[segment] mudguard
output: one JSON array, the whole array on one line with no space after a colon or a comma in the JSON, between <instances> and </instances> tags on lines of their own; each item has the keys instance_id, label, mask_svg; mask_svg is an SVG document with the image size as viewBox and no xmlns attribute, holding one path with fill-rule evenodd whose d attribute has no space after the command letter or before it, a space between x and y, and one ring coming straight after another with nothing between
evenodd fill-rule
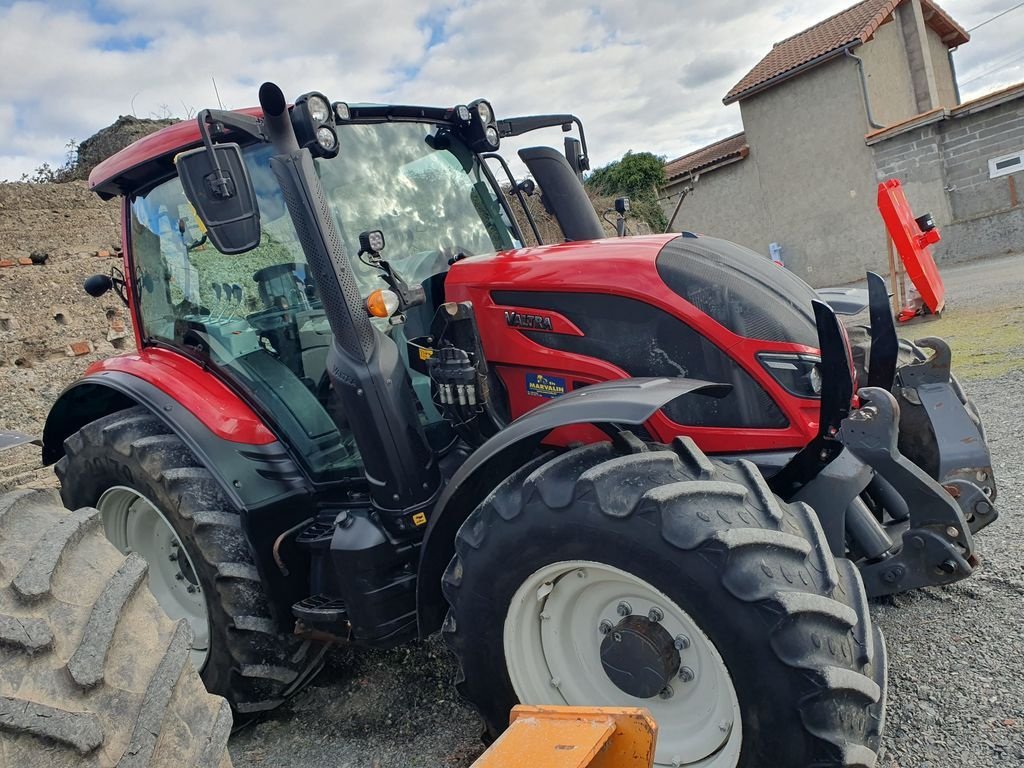
<instances>
[{"instance_id":1,"label":"mudguard","mask_svg":"<svg viewBox=\"0 0 1024 768\"><path fill-rule=\"evenodd\" d=\"M218 481L227 497L242 512L273 505L285 498L307 492L307 480L284 446L245 403L210 374L179 356L181 376L171 377L159 365L140 356L127 356L101 362L63 392L49 413L43 433L43 462L51 465L63 456L65 439L86 424L113 412L138 405L144 406L167 425L189 448ZM201 375L211 380L205 391L195 380ZM181 371L182 365L194 367L198 373L189 369ZM109 365L117 360L120 371Z\"/></svg>"},{"instance_id":2,"label":"mudguard","mask_svg":"<svg viewBox=\"0 0 1024 768\"><path fill-rule=\"evenodd\" d=\"M543 439L555 428L575 424L643 424L659 409L680 396L697 391L716 397L727 395L732 386L684 378L634 378L614 380L588 386L558 397L525 414L479 447L455 473L447 485L432 513L422 545L418 577L417 599L420 636L425 637L440 628L445 614L445 606L441 588L441 578L454 553L454 539L459 528L484 497L506 477L536 453Z\"/></svg>"}]
</instances>

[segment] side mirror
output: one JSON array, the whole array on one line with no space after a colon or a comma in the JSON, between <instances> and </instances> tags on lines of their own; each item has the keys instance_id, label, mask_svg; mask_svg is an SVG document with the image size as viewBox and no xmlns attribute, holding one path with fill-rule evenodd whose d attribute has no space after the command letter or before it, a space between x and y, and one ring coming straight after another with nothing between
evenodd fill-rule
<instances>
[{"instance_id":1,"label":"side mirror","mask_svg":"<svg viewBox=\"0 0 1024 768\"><path fill-rule=\"evenodd\" d=\"M223 254L237 254L251 250L259 245L261 236L259 211L255 192L238 143L224 143L195 149L179 154L175 161L186 197L195 209L214 246Z\"/></svg>"},{"instance_id":2,"label":"side mirror","mask_svg":"<svg viewBox=\"0 0 1024 768\"><path fill-rule=\"evenodd\" d=\"M110 276L103 274L95 274L86 279L83 284L84 291L90 296L94 298L98 298L102 296L113 287L113 281Z\"/></svg>"},{"instance_id":3,"label":"side mirror","mask_svg":"<svg viewBox=\"0 0 1024 768\"><path fill-rule=\"evenodd\" d=\"M588 165L583 158L582 144L579 140L573 137L565 137L564 142L565 155L569 165L578 178L582 179L583 171L588 169L583 166Z\"/></svg>"}]
</instances>

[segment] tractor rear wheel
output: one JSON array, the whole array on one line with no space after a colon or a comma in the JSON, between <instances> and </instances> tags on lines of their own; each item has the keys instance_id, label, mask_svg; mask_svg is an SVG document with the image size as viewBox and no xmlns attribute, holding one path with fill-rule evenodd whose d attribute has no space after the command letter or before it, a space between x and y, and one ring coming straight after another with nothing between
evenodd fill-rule
<instances>
[{"instance_id":1,"label":"tractor rear wheel","mask_svg":"<svg viewBox=\"0 0 1024 768\"><path fill-rule=\"evenodd\" d=\"M173 618L185 619L193 629L192 659L209 690L225 697L240 716L275 708L319 670L324 648L280 632L274 622L238 512L222 493L217 482L182 441L146 409L137 406L91 422L65 441L65 455L55 467L67 507L95 506L100 510L108 539L123 552L135 551L149 562L152 589L164 610Z\"/></svg>"},{"instance_id":2,"label":"tractor rear wheel","mask_svg":"<svg viewBox=\"0 0 1024 768\"><path fill-rule=\"evenodd\" d=\"M121 555L104 537L97 509L66 510L53 491L24 489L0 496L0 731L0 764L30 768L69 768L73 766L199 766L203 768L227 768L231 763L226 748L233 718L225 700L207 693L189 660L191 632L187 622L173 622L163 613L146 585L147 565L139 555Z\"/></svg>"},{"instance_id":3,"label":"tractor rear wheel","mask_svg":"<svg viewBox=\"0 0 1024 768\"><path fill-rule=\"evenodd\" d=\"M880 741L885 701L885 650L880 632L872 625L860 576L850 561L833 559L813 510L802 504L785 504L772 494L756 467L745 461L729 464L711 461L688 439L677 439L672 446L646 445L629 434L619 445L594 444L535 461L509 477L477 508L461 528L443 586L450 608L442 633L460 662L459 691L479 710L492 737L505 728L509 709L516 703L648 707L658 722L657 765L731 768L738 766L874 766Z\"/></svg>"}]
</instances>

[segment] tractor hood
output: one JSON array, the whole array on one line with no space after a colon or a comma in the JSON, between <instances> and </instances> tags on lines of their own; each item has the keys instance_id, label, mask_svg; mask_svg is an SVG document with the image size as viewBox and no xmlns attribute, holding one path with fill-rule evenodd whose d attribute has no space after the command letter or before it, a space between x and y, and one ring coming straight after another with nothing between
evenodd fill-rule
<instances>
[{"instance_id":1,"label":"tractor hood","mask_svg":"<svg viewBox=\"0 0 1024 768\"><path fill-rule=\"evenodd\" d=\"M446 282L446 296L451 300L481 301L480 291L530 291L605 294L627 297L658 306L699 328L711 318L736 340L755 339L816 349L818 342L812 304L817 297L813 289L792 273L747 248L716 238L685 233L575 242L524 249L465 259L452 267ZM680 297L688 303L681 306Z\"/></svg>"}]
</instances>

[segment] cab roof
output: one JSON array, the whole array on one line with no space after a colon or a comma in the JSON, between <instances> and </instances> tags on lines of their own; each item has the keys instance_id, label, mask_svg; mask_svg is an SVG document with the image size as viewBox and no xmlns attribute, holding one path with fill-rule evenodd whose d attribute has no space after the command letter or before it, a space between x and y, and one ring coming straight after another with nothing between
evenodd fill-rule
<instances>
[{"instance_id":1,"label":"cab roof","mask_svg":"<svg viewBox=\"0 0 1024 768\"><path fill-rule=\"evenodd\" d=\"M202 142L197 119L188 119L164 128L140 139L98 164L89 175L89 188L104 199L130 194L144 184L172 175L174 171L173 159L178 153L199 146ZM350 104L351 119L348 123L372 123L392 121L452 122L454 108L369 104ZM250 107L233 112L261 119L263 115L261 107Z\"/></svg>"},{"instance_id":2,"label":"cab roof","mask_svg":"<svg viewBox=\"0 0 1024 768\"><path fill-rule=\"evenodd\" d=\"M182 151L198 146L202 143L198 123L194 118L165 127L134 142L97 165L88 176L89 189L105 199L129 193L147 181L173 173L173 158ZM262 118L262 110L258 107L236 110L242 114Z\"/></svg>"}]
</instances>

